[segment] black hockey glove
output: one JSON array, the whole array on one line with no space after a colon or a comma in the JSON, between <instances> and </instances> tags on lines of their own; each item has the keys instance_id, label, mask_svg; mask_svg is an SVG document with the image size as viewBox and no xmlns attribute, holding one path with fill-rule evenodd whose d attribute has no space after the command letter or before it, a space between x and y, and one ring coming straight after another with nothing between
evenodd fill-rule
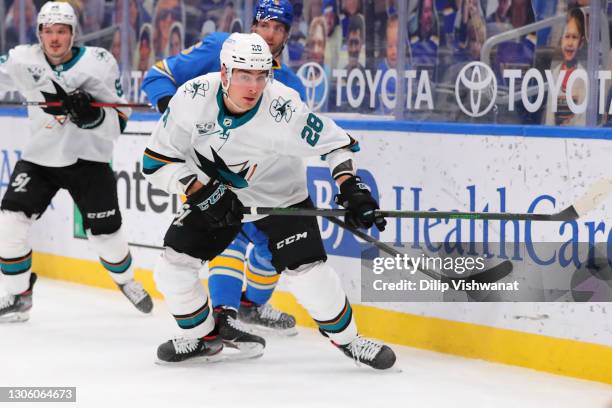
<instances>
[{"instance_id":1,"label":"black hockey glove","mask_svg":"<svg viewBox=\"0 0 612 408\"><path fill-rule=\"evenodd\" d=\"M68 94L64 103L65 108L71 121L80 128L85 129L92 129L100 125L103 121L105 117L105 113L103 108L90 106L93 100L90 94L77 88L76 90Z\"/></svg>"},{"instance_id":2,"label":"black hockey glove","mask_svg":"<svg viewBox=\"0 0 612 408\"><path fill-rule=\"evenodd\" d=\"M157 103L157 106L159 113L164 113L166 110L172 97L173 96L164 96L160 98Z\"/></svg>"},{"instance_id":3,"label":"black hockey glove","mask_svg":"<svg viewBox=\"0 0 612 408\"><path fill-rule=\"evenodd\" d=\"M361 182L360 178L356 176L352 176L340 185L340 193L336 197L336 203L344 207L348 212L344 221L352 227L369 229L374 223L381 232L385 229L386 221L383 216L375 216L374 210L379 209L378 203L372 196L369 187Z\"/></svg>"},{"instance_id":4,"label":"black hockey glove","mask_svg":"<svg viewBox=\"0 0 612 408\"><path fill-rule=\"evenodd\" d=\"M204 229L213 229L236 225L240 225L243 215L241 210L243 206L236 194L229 189L226 185L214 180L194 193L188 196L186 202L193 214L199 214L198 221Z\"/></svg>"}]
</instances>

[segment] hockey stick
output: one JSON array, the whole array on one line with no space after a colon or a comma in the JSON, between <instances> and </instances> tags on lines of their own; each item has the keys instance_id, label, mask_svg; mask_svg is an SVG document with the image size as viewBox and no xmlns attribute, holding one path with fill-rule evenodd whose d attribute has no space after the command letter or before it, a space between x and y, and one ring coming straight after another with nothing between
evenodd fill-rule
<instances>
[{"instance_id":1,"label":"hockey stick","mask_svg":"<svg viewBox=\"0 0 612 408\"><path fill-rule=\"evenodd\" d=\"M424 274L443 283L448 283L450 284L454 281L472 280L481 283L491 283L499 281L511 273L513 269L512 261L506 260L501 263L491 268L474 274L469 276L455 277L450 277L443 275L431 270L419 267L418 270ZM392 247L357 229L350 226L340 219L333 217L324 217L329 221L347 230L367 242L371 243L383 251L393 256L402 256L404 255ZM407 261L413 265L411 260L408 257Z\"/></svg>"},{"instance_id":2,"label":"hockey stick","mask_svg":"<svg viewBox=\"0 0 612 408\"><path fill-rule=\"evenodd\" d=\"M52 107L59 107L64 104L61 102L43 102L25 101L21 102L17 101L0 101L0 106L29 106ZM129 103L122 104L118 103L110 103L94 102L90 104L93 107L113 107L120 108L118 107L139 108L146 108L153 109L153 106L151 104Z\"/></svg>"},{"instance_id":3,"label":"hockey stick","mask_svg":"<svg viewBox=\"0 0 612 408\"><path fill-rule=\"evenodd\" d=\"M392 210L376 210L375 215L394 218L438 218L461 219L494 220L544 221L570 221L575 220L594 209L612 193L612 180L602 179L593 184L584 196L571 205L559 212L551 214L505 213L438 211L414 211ZM343 209L307 208L298 208L246 207L242 209L244 214L259 215L290 216L345 216L347 211Z\"/></svg>"},{"instance_id":4,"label":"hockey stick","mask_svg":"<svg viewBox=\"0 0 612 408\"><path fill-rule=\"evenodd\" d=\"M150 132L144 132L130 131L126 131L122 133L123 135L132 136L151 136L152 133Z\"/></svg>"}]
</instances>

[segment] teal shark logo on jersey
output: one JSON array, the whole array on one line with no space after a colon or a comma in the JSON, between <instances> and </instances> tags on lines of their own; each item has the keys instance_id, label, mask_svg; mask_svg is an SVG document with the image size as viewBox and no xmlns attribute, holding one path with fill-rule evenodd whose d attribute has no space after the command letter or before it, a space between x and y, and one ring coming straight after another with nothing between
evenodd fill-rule
<instances>
[{"instance_id":1,"label":"teal shark logo on jersey","mask_svg":"<svg viewBox=\"0 0 612 408\"><path fill-rule=\"evenodd\" d=\"M198 96L202 97L206 97L206 92L210 89L210 85L208 81L201 82L199 81L194 81L186 84L184 90L184 94L191 96L193 100Z\"/></svg>"},{"instance_id":2,"label":"teal shark logo on jersey","mask_svg":"<svg viewBox=\"0 0 612 408\"><path fill-rule=\"evenodd\" d=\"M296 109L291 106L291 100L286 100L279 96L278 98L273 100L270 106L269 111L272 116L276 122L280 122L284 119L287 123L291 120L293 112L295 112Z\"/></svg>"},{"instance_id":3,"label":"teal shark logo on jersey","mask_svg":"<svg viewBox=\"0 0 612 408\"><path fill-rule=\"evenodd\" d=\"M248 161L237 165L231 165L231 167L241 167L241 170L236 173L232 171L222 158L218 155L212 147L210 147L214 162L209 160L194 149L195 154L199 162L196 164L200 170L210 177L235 188L244 188L248 187L248 183L245 177L249 171Z\"/></svg>"},{"instance_id":4,"label":"teal shark logo on jersey","mask_svg":"<svg viewBox=\"0 0 612 408\"><path fill-rule=\"evenodd\" d=\"M8 55L0 55L0 65L1 65L7 62L8 60Z\"/></svg>"}]
</instances>

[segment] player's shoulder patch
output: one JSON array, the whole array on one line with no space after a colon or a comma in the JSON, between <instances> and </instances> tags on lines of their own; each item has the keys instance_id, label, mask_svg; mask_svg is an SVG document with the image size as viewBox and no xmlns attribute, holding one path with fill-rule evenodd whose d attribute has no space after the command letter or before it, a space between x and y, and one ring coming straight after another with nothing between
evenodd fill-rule
<instances>
[{"instance_id":1,"label":"player's shoulder patch","mask_svg":"<svg viewBox=\"0 0 612 408\"><path fill-rule=\"evenodd\" d=\"M211 85L209 79L199 77L192 80L186 82L182 88L183 94L192 99L203 98L207 97L211 90Z\"/></svg>"},{"instance_id":2,"label":"player's shoulder patch","mask_svg":"<svg viewBox=\"0 0 612 408\"><path fill-rule=\"evenodd\" d=\"M182 85L177 92L181 92L192 99L207 98L210 96L214 96L218 88L220 81L220 73L210 73L208 74L202 75L189 80Z\"/></svg>"},{"instance_id":3,"label":"player's shoulder patch","mask_svg":"<svg viewBox=\"0 0 612 408\"><path fill-rule=\"evenodd\" d=\"M296 91L277 80L271 82L264 93L264 100L261 102L266 104L266 108L268 112L274 119L278 123L290 123L296 111L299 107L301 102L300 96Z\"/></svg>"},{"instance_id":4,"label":"player's shoulder patch","mask_svg":"<svg viewBox=\"0 0 612 408\"><path fill-rule=\"evenodd\" d=\"M106 62L110 62L113 57L111 53L105 49L97 47L91 47L91 51L93 55L97 61Z\"/></svg>"},{"instance_id":5,"label":"player's shoulder patch","mask_svg":"<svg viewBox=\"0 0 612 408\"><path fill-rule=\"evenodd\" d=\"M268 112L277 123L287 122L288 124L292 120L294 112L296 112L295 99L286 98L281 95L278 95L269 103Z\"/></svg>"},{"instance_id":6,"label":"player's shoulder patch","mask_svg":"<svg viewBox=\"0 0 612 408\"><path fill-rule=\"evenodd\" d=\"M99 47L86 46L83 54L81 66L86 68L90 74L103 78L107 76L110 68L117 67L117 62L111 53L106 49Z\"/></svg>"},{"instance_id":7,"label":"player's shoulder patch","mask_svg":"<svg viewBox=\"0 0 612 408\"><path fill-rule=\"evenodd\" d=\"M118 69L117 64L115 59L109 51L103 48L99 47L86 46L82 48L82 55L79 61L77 71L86 73L91 76L102 80L108 76L110 72Z\"/></svg>"},{"instance_id":8,"label":"player's shoulder patch","mask_svg":"<svg viewBox=\"0 0 612 408\"><path fill-rule=\"evenodd\" d=\"M103 65L115 63L115 59L111 53L107 50L101 47L85 46L85 55L87 59L97 63Z\"/></svg>"}]
</instances>

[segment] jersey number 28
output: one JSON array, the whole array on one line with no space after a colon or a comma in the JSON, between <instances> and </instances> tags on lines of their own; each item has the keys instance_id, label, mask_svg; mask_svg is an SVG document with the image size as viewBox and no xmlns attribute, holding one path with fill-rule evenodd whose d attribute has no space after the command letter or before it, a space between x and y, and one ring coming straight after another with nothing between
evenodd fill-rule
<instances>
[{"instance_id":1,"label":"jersey number 28","mask_svg":"<svg viewBox=\"0 0 612 408\"><path fill-rule=\"evenodd\" d=\"M302 130L301 137L307 141L311 146L315 146L318 141L320 137L320 133L323 129L323 122L317 116L312 113L310 113L307 119L306 124Z\"/></svg>"}]
</instances>

